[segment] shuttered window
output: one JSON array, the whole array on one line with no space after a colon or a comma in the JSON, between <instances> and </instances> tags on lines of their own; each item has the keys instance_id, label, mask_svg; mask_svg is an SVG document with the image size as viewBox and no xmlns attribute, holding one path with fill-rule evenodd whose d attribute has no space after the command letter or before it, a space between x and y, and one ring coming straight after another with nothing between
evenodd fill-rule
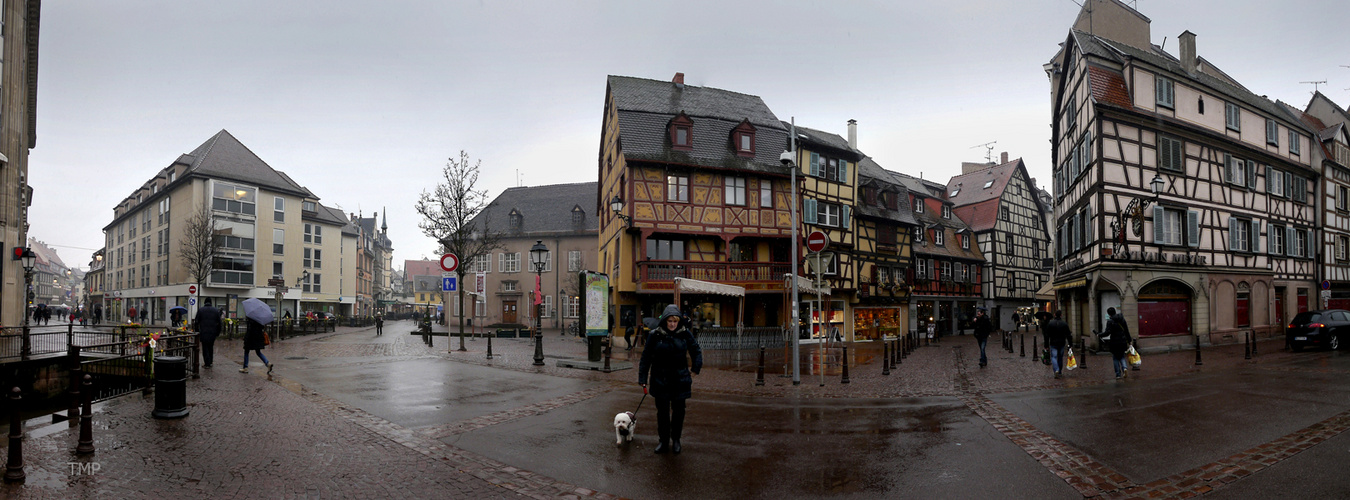
<instances>
[{"instance_id":1,"label":"shuttered window","mask_svg":"<svg viewBox=\"0 0 1350 500\"><path fill-rule=\"evenodd\" d=\"M1179 140L1169 137L1159 136L1158 155L1158 164L1160 168L1178 172L1184 172L1184 154L1183 143Z\"/></svg>"}]
</instances>

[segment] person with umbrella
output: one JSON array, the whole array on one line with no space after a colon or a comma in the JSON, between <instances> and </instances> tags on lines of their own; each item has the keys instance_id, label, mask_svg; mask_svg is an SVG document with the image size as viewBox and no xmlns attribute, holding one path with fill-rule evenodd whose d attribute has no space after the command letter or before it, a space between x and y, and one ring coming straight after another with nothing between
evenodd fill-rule
<instances>
[{"instance_id":1,"label":"person with umbrella","mask_svg":"<svg viewBox=\"0 0 1350 500\"><path fill-rule=\"evenodd\" d=\"M213 307L211 298L207 298L203 307L198 310L196 317L196 327L202 347L202 354L205 368L213 367L214 351L214 343L221 330L223 313L218 309Z\"/></svg>"},{"instance_id":2,"label":"person with umbrella","mask_svg":"<svg viewBox=\"0 0 1350 500\"><path fill-rule=\"evenodd\" d=\"M188 311L185 307L179 306L175 306L169 310L171 318L171 324L175 327L181 326L184 316Z\"/></svg>"},{"instance_id":3,"label":"person with umbrella","mask_svg":"<svg viewBox=\"0 0 1350 500\"><path fill-rule=\"evenodd\" d=\"M275 366L263 355L262 351L268 343L264 326L273 321L274 315L269 306L261 300L253 297L240 303L246 318L247 325L244 340L244 358L243 365L239 371L248 374L249 352L254 351L267 368L267 373L270 375Z\"/></svg>"}]
</instances>

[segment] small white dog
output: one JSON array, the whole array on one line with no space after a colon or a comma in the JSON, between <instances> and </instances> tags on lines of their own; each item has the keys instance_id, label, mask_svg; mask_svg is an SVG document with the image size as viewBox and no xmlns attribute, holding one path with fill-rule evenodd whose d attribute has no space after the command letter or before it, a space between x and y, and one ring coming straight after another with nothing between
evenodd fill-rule
<instances>
[{"instance_id":1,"label":"small white dog","mask_svg":"<svg viewBox=\"0 0 1350 500\"><path fill-rule=\"evenodd\" d=\"M616 445L621 445L626 441L632 441L635 432L636 424L635 414L632 412L620 412L614 418L614 425L616 433Z\"/></svg>"}]
</instances>

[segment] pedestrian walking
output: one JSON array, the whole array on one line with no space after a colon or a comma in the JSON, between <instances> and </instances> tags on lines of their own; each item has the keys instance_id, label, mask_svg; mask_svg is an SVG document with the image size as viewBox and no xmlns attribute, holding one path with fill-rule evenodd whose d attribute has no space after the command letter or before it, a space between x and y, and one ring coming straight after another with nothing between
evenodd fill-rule
<instances>
[{"instance_id":1,"label":"pedestrian walking","mask_svg":"<svg viewBox=\"0 0 1350 500\"><path fill-rule=\"evenodd\" d=\"M144 308L141 308L140 313L141 324L149 324L147 323L148 315L148 310Z\"/></svg>"},{"instance_id":2,"label":"pedestrian walking","mask_svg":"<svg viewBox=\"0 0 1350 500\"><path fill-rule=\"evenodd\" d=\"M1128 367L1126 363L1125 354L1132 341L1127 323L1123 316L1116 311L1113 306L1107 310L1108 319L1103 331L1102 340L1110 349L1113 359L1113 366L1116 378L1120 379L1126 377L1128 373Z\"/></svg>"},{"instance_id":3,"label":"pedestrian walking","mask_svg":"<svg viewBox=\"0 0 1350 500\"><path fill-rule=\"evenodd\" d=\"M1043 328L1043 333L1050 355L1052 370L1056 379L1061 378L1066 361L1065 352L1072 333L1068 324L1063 320L1061 311L1056 311L1053 318L1047 322Z\"/></svg>"},{"instance_id":4,"label":"pedestrian walking","mask_svg":"<svg viewBox=\"0 0 1350 500\"><path fill-rule=\"evenodd\" d=\"M692 333L681 325L681 310L673 304L666 307L657 327L650 332L639 363L638 381L644 390L648 389L649 372L651 376L650 394L654 397L657 414L658 445L654 450L655 454L669 451L678 454L682 451L680 441L686 410L686 400L691 397L692 377L700 372L703 364L700 347Z\"/></svg>"},{"instance_id":5,"label":"pedestrian walking","mask_svg":"<svg viewBox=\"0 0 1350 500\"><path fill-rule=\"evenodd\" d=\"M624 313L623 320L623 325L625 329L624 337L626 345L626 350L631 350L633 346L632 338L634 333L635 325L635 313L631 310L629 310Z\"/></svg>"},{"instance_id":6,"label":"pedestrian walking","mask_svg":"<svg viewBox=\"0 0 1350 500\"><path fill-rule=\"evenodd\" d=\"M222 322L222 311L212 306L212 300L207 298L203 307L198 310L195 320L200 342L201 342L204 367L209 368L213 367L214 351L214 343L221 330Z\"/></svg>"},{"instance_id":7,"label":"pedestrian walking","mask_svg":"<svg viewBox=\"0 0 1350 500\"><path fill-rule=\"evenodd\" d=\"M1011 320L1015 331L1020 325L1020 320L1022 319L1018 313L1014 312L1011 316Z\"/></svg>"},{"instance_id":8,"label":"pedestrian walking","mask_svg":"<svg viewBox=\"0 0 1350 500\"><path fill-rule=\"evenodd\" d=\"M266 345L264 325L250 318L246 318L247 324L246 333L244 339L244 357L243 366L239 371L242 373L248 373L249 352L254 351L267 368L267 373L270 375L274 367L264 355L262 352Z\"/></svg>"},{"instance_id":9,"label":"pedestrian walking","mask_svg":"<svg viewBox=\"0 0 1350 500\"><path fill-rule=\"evenodd\" d=\"M376 327L377 335L378 336L382 335L383 320L383 316L377 315L375 318L375 323Z\"/></svg>"},{"instance_id":10,"label":"pedestrian walking","mask_svg":"<svg viewBox=\"0 0 1350 500\"><path fill-rule=\"evenodd\" d=\"M973 325L974 335L980 348L980 357L979 366L983 369L987 364L986 347L988 339L993 330L993 326L990 319L986 314L985 308L978 308L976 316Z\"/></svg>"}]
</instances>

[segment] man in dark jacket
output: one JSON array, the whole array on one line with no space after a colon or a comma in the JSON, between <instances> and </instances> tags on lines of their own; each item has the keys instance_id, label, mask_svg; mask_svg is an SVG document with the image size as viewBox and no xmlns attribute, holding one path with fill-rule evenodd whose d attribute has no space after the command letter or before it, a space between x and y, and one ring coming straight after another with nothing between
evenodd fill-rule
<instances>
[{"instance_id":1,"label":"man in dark jacket","mask_svg":"<svg viewBox=\"0 0 1350 500\"><path fill-rule=\"evenodd\" d=\"M204 367L209 368L213 366L214 350L214 342L221 331L222 321L222 314L220 310L212 306L211 299L207 298L203 307L199 309L195 319L201 342Z\"/></svg>"},{"instance_id":2,"label":"man in dark jacket","mask_svg":"<svg viewBox=\"0 0 1350 500\"><path fill-rule=\"evenodd\" d=\"M1061 311L1056 311L1053 318L1046 323L1043 330L1047 346L1050 350L1052 367L1055 379L1062 378L1062 371L1066 361L1064 357L1065 351L1072 334L1070 328L1066 322L1062 320L1062 315Z\"/></svg>"},{"instance_id":3,"label":"man in dark jacket","mask_svg":"<svg viewBox=\"0 0 1350 500\"><path fill-rule=\"evenodd\" d=\"M648 375L651 374L650 394L654 397L657 414L658 445L654 450L655 454L670 451L678 455L681 451L680 441L685 413L686 400L691 397L692 377L700 372L703 364L700 347L695 338L682 324L680 308L672 304L664 310L659 325L650 332L639 362L638 382L646 391L648 387Z\"/></svg>"},{"instance_id":4,"label":"man in dark jacket","mask_svg":"<svg viewBox=\"0 0 1350 500\"><path fill-rule=\"evenodd\" d=\"M980 359L979 366L982 368L987 365L986 348L988 338L993 331L993 327L989 318L986 314L984 308L979 308L973 324L974 335L978 343L980 350Z\"/></svg>"},{"instance_id":5,"label":"man in dark jacket","mask_svg":"<svg viewBox=\"0 0 1350 500\"><path fill-rule=\"evenodd\" d=\"M1117 379L1123 378L1129 373L1125 358L1125 354L1132 342L1131 336L1125 318L1112 307L1107 309L1108 320L1102 336L1112 354L1115 373Z\"/></svg>"}]
</instances>

